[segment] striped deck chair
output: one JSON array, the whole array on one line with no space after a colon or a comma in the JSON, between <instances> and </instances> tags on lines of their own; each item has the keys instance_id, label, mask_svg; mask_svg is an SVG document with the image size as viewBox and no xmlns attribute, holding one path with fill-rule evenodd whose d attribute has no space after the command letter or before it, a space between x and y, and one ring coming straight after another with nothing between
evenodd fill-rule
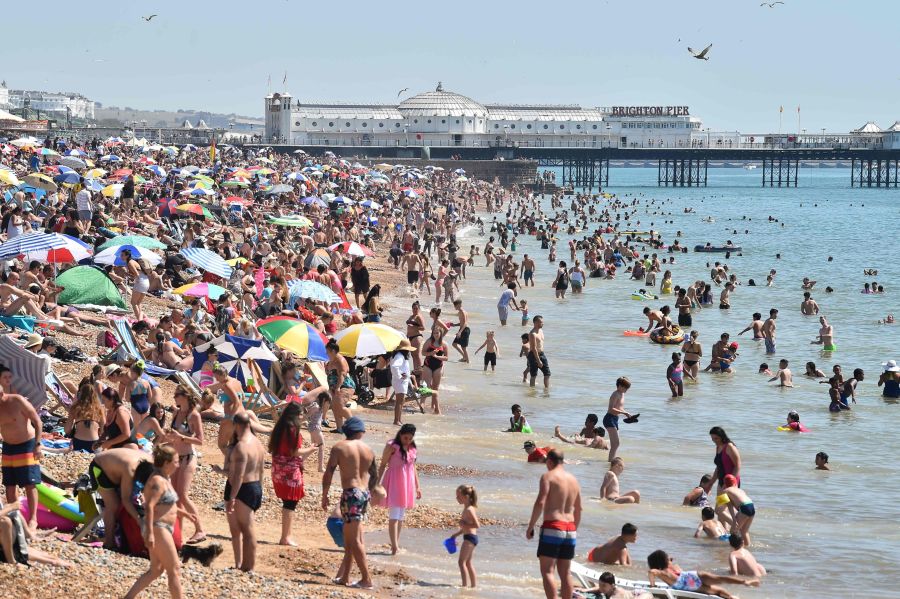
<instances>
[{"instance_id":1,"label":"striped deck chair","mask_svg":"<svg viewBox=\"0 0 900 599\"><path fill-rule=\"evenodd\" d=\"M176 371L171 376L176 382L184 387L198 399L202 396L202 390L198 384L188 372L182 371Z\"/></svg>"},{"instance_id":2,"label":"striped deck chair","mask_svg":"<svg viewBox=\"0 0 900 599\"><path fill-rule=\"evenodd\" d=\"M52 406L48 404L45 408L51 412L57 408L62 408L67 414L74 400L74 399L57 374L51 371L46 375L45 380L49 399L53 402Z\"/></svg>"},{"instance_id":3,"label":"striped deck chair","mask_svg":"<svg viewBox=\"0 0 900 599\"><path fill-rule=\"evenodd\" d=\"M48 400L46 382L46 377L50 371L51 359L47 356L39 356L21 347L8 335L2 335L0 339L0 362L12 371L13 378L12 382L13 388L16 392L26 397L35 409L39 410Z\"/></svg>"},{"instance_id":4,"label":"striped deck chair","mask_svg":"<svg viewBox=\"0 0 900 599\"><path fill-rule=\"evenodd\" d=\"M146 364L144 369L147 374L153 376L170 376L178 371L171 369L156 364L144 358L139 350L135 339L133 333L126 320L122 319L116 319L112 321L114 329L114 333L120 343L117 349L119 360L142 360Z\"/></svg>"}]
</instances>

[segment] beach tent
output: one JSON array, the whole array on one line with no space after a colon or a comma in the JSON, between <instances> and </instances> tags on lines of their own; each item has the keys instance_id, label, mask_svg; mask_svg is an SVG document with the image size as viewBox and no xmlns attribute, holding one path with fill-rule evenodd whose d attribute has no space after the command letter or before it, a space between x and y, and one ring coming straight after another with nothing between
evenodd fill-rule
<instances>
[{"instance_id":1,"label":"beach tent","mask_svg":"<svg viewBox=\"0 0 900 599\"><path fill-rule=\"evenodd\" d=\"M77 266L67 270L58 276L56 281L57 285L64 287L58 298L58 303L63 305L76 304L91 304L103 306L112 306L120 308L126 308L125 302L113 283L102 270L91 266Z\"/></svg>"},{"instance_id":2,"label":"beach tent","mask_svg":"<svg viewBox=\"0 0 900 599\"><path fill-rule=\"evenodd\" d=\"M39 356L18 345L10 336L0 336L0 363L10 369L12 373L12 386L14 391L26 397L37 410L48 400L45 384L46 378L50 371L51 361L50 356Z\"/></svg>"}]
</instances>

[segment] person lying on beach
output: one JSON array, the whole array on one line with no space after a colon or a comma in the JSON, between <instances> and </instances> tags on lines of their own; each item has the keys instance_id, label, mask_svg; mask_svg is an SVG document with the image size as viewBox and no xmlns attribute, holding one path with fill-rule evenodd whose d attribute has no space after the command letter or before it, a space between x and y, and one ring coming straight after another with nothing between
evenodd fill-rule
<instances>
[{"instance_id":1,"label":"person lying on beach","mask_svg":"<svg viewBox=\"0 0 900 599\"><path fill-rule=\"evenodd\" d=\"M559 425L555 426L554 436L564 442L572 444L583 445L589 448L598 449L608 449L609 445L604 438L605 434L605 430L601 427L597 426L599 419L597 415L592 413L587 416L584 427L578 434L567 437L561 434Z\"/></svg>"},{"instance_id":2,"label":"person lying on beach","mask_svg":"<svg viewBox=\"0 0 900 599\"><path fill-rule=\"evenodd\" d=\"M37 563L66 568L74 568L75 564L55 557L48 553L28 545L28 540L33 538L20 514L20 501L16 500L5 505L0 502L0 563L28 565L32 563Z\"/></svg>"},{"instance_id":3,"label":"person lying on beach","mask_svg":"<svg viewBox=\"0 0 900 599\"><path fill-rule=\"evenodd\" d=\"M616 582L615 575L610 572L603 572L600 576L597 585L593 587L584 589L581 593L596 597L601 596L611 599L652 599L653 595L645 591L631 591L616 587Z\"/></svg>"},{"instance_id":4,"label":"person lying on beach","mask_svg":"<svg viewBox=\"0 0 900 599\"><path fill-rule=\"evenodd\" d=\"M588 552L587 557L588 562L627 566L633 565L627 547L628 544L635 543L637 539L637 527L630 523L625 523L622 527L620 535L608 540L605 544L595 547Z\"/></svg>"},{"instance_id":5,"label":"person lying on beach","mask_svg":"<svg viewBox=\"0 0 900 599\"><path fill-rule=\"evenodd\" d=\"M744 537L738 532L734 532L728 539L729 543L733 550L729 556L729 563L731 574L755 577L762 577L767 575L766 569L759 563L748 549L744 548Z\"/></svg>"},{"instance_id":6,"label":"person lying on beach","mask_svg":"<svg viewBox=\"0 0 900 599\"><path fill-rule=\"evenodd\" d=\"M734 576L718 575L703 571L683 571L664 550L656 550L647 557L649 569L648 576L651 586L655 584L658 579L669 585L673 590L705 593L729 599L736 598L718 584L738 584L753 587L760 586L757 578L747 579L739 578Z\"/></svg>"},{"instance_id":7,"label":"person lying on beach","mask_svg":"<svg viewBox=\"0 0 900 599\"><path fill-rule=\"evenodd\" d=\"M619 481L618 477L624 470L624 459L617 457L611 461L609 471L605 474L603 482L601 486L601 499L605 499L618 504L623 504L640 503L640 491L634 490L620 495Z\"/></svg>"},{"instance_id":8,"label":"person lying on beach","mask_svg":"<svg viewBox=\"0 0 900 599\"><path fill-rule=\"evenodd\" d=\"M695 531L693 537L698 538L703 537L715 540L725 540L729 537L725 528L716 518L715 510L708 506L701 509L701 521Z\"/></svg>"}]
</instances>

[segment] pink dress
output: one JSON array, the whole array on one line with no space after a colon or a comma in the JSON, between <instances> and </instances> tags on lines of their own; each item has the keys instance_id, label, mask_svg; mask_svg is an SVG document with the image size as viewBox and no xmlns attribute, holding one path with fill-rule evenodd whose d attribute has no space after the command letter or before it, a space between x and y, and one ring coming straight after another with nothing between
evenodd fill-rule
<instances>
[{"instance_id":1,"label":"pink dress","mask_svg":"<svg viewBox=\"0 0 900 599\"><path fill-rule=\"evenodd\" d=\"M382 483L386 491L387 495L384 505L389 508L401 508L410 509L415 506L416 486L415 464L417 452L416 447L410 447L407 452L406 461L404 462L401 451L395 441L391 440L387 445L395 448L383 477Z\"/></svg>"}]
</instances>

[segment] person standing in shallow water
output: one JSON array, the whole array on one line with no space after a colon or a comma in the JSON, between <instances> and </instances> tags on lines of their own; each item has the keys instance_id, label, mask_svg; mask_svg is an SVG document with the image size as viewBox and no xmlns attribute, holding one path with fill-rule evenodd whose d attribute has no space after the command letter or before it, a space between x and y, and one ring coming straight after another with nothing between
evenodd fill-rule
<instances>
[{"instance_id":1,"label":"person standing in shallow water","mask_svg":"<svg viewBox=\"0 0 900 599\"><path fill-rule=\"evenodd\" d=\"M389 532L392 556L399 552L399 539L405 517L406 510L415 507L415 501L422 498L416 465L417 451L414 439L417 428L412 424L404 424L397 433L394 439L386 444L381 460L378 475L387 494L385 504L389 512Z\"/></svg>"},{"instance_id":2,"label":"person standing in shallow water","mask_svg":"<svg viewBox=\"0 0 900 599\"><path fill-rule=\"evenodd\" d=\"M538 369L543 373L544 387L548 389L551 375L549 364L544 351L543 317L538 315L533 318L533 327L529 334L529 351L527 355L528 366L530 378L530 386L534 388L536 380Z\"/></svg>"}]
</instances>

